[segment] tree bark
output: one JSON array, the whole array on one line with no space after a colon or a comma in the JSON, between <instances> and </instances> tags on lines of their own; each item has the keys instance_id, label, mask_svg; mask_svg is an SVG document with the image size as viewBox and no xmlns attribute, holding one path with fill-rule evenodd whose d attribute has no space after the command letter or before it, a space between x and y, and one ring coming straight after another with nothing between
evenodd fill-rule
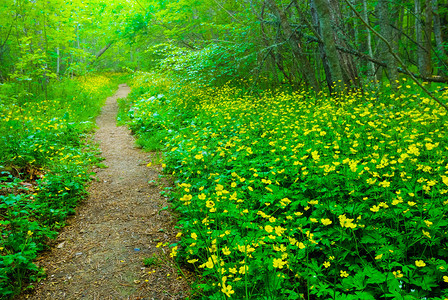
<instances>
[{"instance_id":1,"label":"tree bark","mask_svg":"<svg viewBox=\"0 0 448 300\"><path fill-rule=\"evenodd\" d=\"M324 45L322 41L318 43L318 47L322 64L325 74L325 76L328 88L330 93L334 92L333 91L333 84L334 80L332 76L329 64ZM313 24L314 29L317 35L321 38L322 34L320 23L315 4L315 1L311 0L310 5L311 13ZM299 9L297 4L296 2L296 7L298 11Z\"/></svg>"},{"instance_id":2,"label":"tree bark","mask_svg":"<svg viewBox=\"0 0 448 300\"><path fill-rule=\"evenodd\" d=\"M425 3L425 18L424 29L425 33L424 38L424 47L426 50L424 62L424 68L420 73L425 77L430 77L432 74L432 63L431 50L432 52L431 38L433 30L432 22L433 18L432 11L432 5L431 0L426 0Z\"/></svg>"},{"instance_id":3,"label":"tree bark","mask_svg":"<svg viewBox=\"0 0 448 300\"><path fill-rule=\"evenodd\" d=\"M381 34L385 39L389 41L392 51L388 51L387 47L383 42L381 46L380 56L385 58L384 59L387 64L387 68L386 68L390 83L393 88L397 87L398 74L397 69L397 63L393 56L392 52L396 53L398 48L397 43L397 38L393 28L396 22L398 15L398 11L395 5L389 5L389 0L378 0L378 10L380 26L380 30Z\"/></svg>"},{"instance_id":4,"label":"tree bark","mask_svg":"<svg viewBox=\"0 0 448 300\"><path fill-rule=\"evenodd\" d=\"M431 48L428 49L428 40L427 19L423 20L422 9L421 4L421 0L414 0L415 25L416 41L418 45L417 52L417 64L419 71L421 75L426 77L430 75L430 64L429 66L431 60L430 55ZM427 17L427 8L425 8L425 17ZM431 46L429 42L429 47Z\"/></svg>"},{"instance_id":5,"label":"tree bark","mask_svg":"<svg viewBox=\"0 0 448 300\"><path fill-rule=\"evenodd\" d=\"M447 73L442 71L442 70L447 71L445 70L444 69L444 65L441 60L445 59L447 55L443 45L443 41L441 24L438 6L437 0L432 0L433 19L434 29L434 34L436 45L437 50L439 58L438 62L439 64L438 74L443 73Z\"/></svg>"},{"instance_id":6,"label":"tree bark","mask_svg":"<svg viewBox=\"0 0 448 300\"><path fill-rule=\"evenodd\" d=\"M344 27L343 17L339 0L329 0L330 4L330 8L332 20L331 21L333 28L335 43L343 46L344 47L348 47L348 40L353 40L353 36L347 36L347 32L350 32ZM343 52L338 51L337 53L339 59L343 77L344 83L346 87L361 86L360 83L356 65L351 56Z\"/></svg>"},{"instance_id":7,"label":"tree bark","mask_svg":"<svg viewBox=\"0 0 448 300\"><path fill-rule=\"evenodd\" d=\"M336 90L336 91L341 92L344 88L344 83L342 71L337 52L332 22L331 23L332 16L329 8L329 4L328 0L314 0L315 6L319 19L323 42L324 47L327 59L328 59L331 76L332 83Z\"/></svg>"},{"instance_id":8,"label":"tree bark","mask_svg":"<svg viewBox=\"0 0 448 300\"><path fill-rule=\"evenodd\" d=\"M367 27L366 29L366 44L368 55L373 58L372 43L371 32ZM367 6L367 2L366 0L362 0L362 8L363 6L362 16L365 22L369 23ZM367 71L368 76L373 77L376 82L375 65L371 62L368 63L368 64L368 73Z\"/></svg>"}]
</instances>

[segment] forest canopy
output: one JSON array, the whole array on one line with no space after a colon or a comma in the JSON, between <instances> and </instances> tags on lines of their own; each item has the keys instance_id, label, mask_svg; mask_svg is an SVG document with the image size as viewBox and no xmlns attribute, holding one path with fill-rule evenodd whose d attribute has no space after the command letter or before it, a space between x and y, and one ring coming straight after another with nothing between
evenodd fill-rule
<instances>
[{"instance_id":1,"label":"forest canopy","mask_svg":"<svg viewBox=\"0 0 448 300\"><path fill-rule=\"evenodd\" d=\"M446 42L448 35L448 6L446 2L434 0L394 1L340 0L281 1L267 0L236 1L222 0L183 0L171 1L125 0L108 1L96 0L76 1L4 0L0 5L0 80L13 82L32 90L43 89L50 78L80 74L95 70L148 69L153 68L174 73L184 80L191 80L206 84L222 84L233 79L248 78L271 85L287 84L294 87L305 85L317 91L328 89L337 91L346 88L360 87L369 82L390 83L394 88L401 73L408 77L413 75L423 81L447 83Z\"/></svg>"}]
</instances>

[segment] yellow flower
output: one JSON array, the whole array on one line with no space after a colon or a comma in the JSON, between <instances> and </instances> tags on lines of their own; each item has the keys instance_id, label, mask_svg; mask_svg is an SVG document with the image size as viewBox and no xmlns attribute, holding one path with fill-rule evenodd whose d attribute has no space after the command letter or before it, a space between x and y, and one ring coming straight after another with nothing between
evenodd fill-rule
<instances>
[{"instance_id":1,"label":"yellow flower","mask_svg":"<svg viewBox=\"0 0 448 300\"><path fill-rule=\"evenodd\" d=\"M170 252L170 257L174 257L177 256L177 251L178 247L176 245L174 248L173 246L171 253Z\"/></svg>"},{"instance_id":2,"label":"yellow flower","mask_svg":"<svg viewBox=\"0 0 448 300\"><path fill-rule=\"evenodd\" d=\"M291 203L291 201L287 198L282 198L284 199L280 200L281 205L284 207Z\"/></svg>"},{"instance_id":3,"label":"yellow flower","mask_svg":"<svg viewBox=\"0 0 448 300\"><path fill-rule=\"evenodd\" d=\"M182 201L188 201L192 199L192 195L185 195L179 199Z\"/></svg>"},{"instance_id":4,"label":"yellow flower","mask_svg":"<svg viewBox=\"0 0 448 300\"><path fill-rule=\"evenodd\" d=\"M234 290L232 290L232 286L230 285L226 285L223 283L221 291L228 297L231 297L232 294L234 294Z\"/></svg>"},{"instance_id":5,"label":"yellow flower","mask_svg":"<svg viewBox=\"0 0 448 300\"><path fill-rule=\"evenodd\" d=\"M203 155L201 154L197 154L199 155L195 155L195 159L199 160L203 158Z\"/></svg>"},{"instance_id":6,"label":"yellow flower","mask_svg":"<svg viewBox=\"0 0 448 300\"><path fill-rule=\"evenodd\" d=\"M322 224L326 226L330 225L331 223L332 225L332 221L331 220L327 218L328 219L321 219Z\"/></svg>"},{"instance_id":7,"label":"yellow flower","mask_svg":"<svg viewBox=\"0 0 448 300\"><path fill-rule=\"evenodd\" d=\"M324 267L327 268L331 265L331 263L327 261L326 260L323 264Z\"/></svg>"},{"instance_id":8,"label":"yellow flower","mask_svg":"<svg viewBox=\"0 0 448 300\"><path fill-rule=\"evenodd\" d=\"M240 267L238 272L241 274L245 274L248 270L248 266L243 266L241 267Z\"/></svg>"},{"instance_id":9,"label":"yellow flower","mask_svg":"<svg viewBox=\"0 0 448 300\"><path fill-rule=\"evenodd\" d=\"M198 261L198 259L192 259L187 261L189 262L188 263L194 264L194 263Z\"/></svg>"},{"instance_id":10,"label":"yellow flower","mask_svg":"<svg viewBox=\"0 0 448 300\"><path fill-rule=\"evenodd\" d=\"M378 212L380 208L379 206L375 205L371 208L369 209L373 212Z\"/></svg>"},{"instance_id":11,"label":"yellow flower","mask_svg":"<svg viewBox=\"0 0 448 300\"><path fill-rule=\"evenodd\" d=\"M345 271L341 270L340 272L340 276L343 277L348 277L349 275L350 274Z\"/></svg>"},{"instance_id":12,"label":"yellow flower","mask_svg":"<svg viewBox=\"0 0 448 300\"><path fill-rule=\"evenodd\" d=\"M354 219L350 219L345 216L345 214L337 217L339 218L341 227L352 228L352 229L356 228L357 225L353 223Z\"/></svg>"},{"instance_id":13,"label":"yellow flower","mask_svg":"<svg viewBox=\"0 0 448 300\"><path fill-rule=\"evenodd\" d=\"M390 182L386 180L384 180L384 181L379 183L379 186L385 187L385 188L390 186Z\"/></svg>"},{"instance_id":14,"label":"yellow flower","mask_svg":"<svg viewBox=\"0 0 448 300\"><path fill-rule=\"evenodd\" d=\"M197 240L197 234L193 232L192 234L191 232L191 237L195 240Z\"/></svg>"},{"instance_id":15,"label":"yellow flower","mask_svg":"<svg viewBox=\"0 0 448 300\"><path fill-rule=\"evenodd\" d=\"M378 260L382 258L383 254L380 254L376 256L375 259Z\"/></svg>"},{"instance_id":16,"label":"yellow flower","mask_svg":"<svg viewBox=\"0 0 448 300\"><path fill-rule=\"evenodd\" d=\"M422 260L417 260L419 261L415 261L415 265L418 267L422 267L426 266L426 263Z\"/></svg>"},{"instance_id":17,"label":"yellow flower","mask_svg":"<svg viewBox=\"0 0 448 300\"><path fill-rule=\"evenodd\" d=\"M208 260L205 264L205 266L210 269L212 269L214 265L214 264L213 260L210 256Z\"/></svg>"},{"instance_id":18,"label":"yellow flower","mask_svg":"<svg viewBox=\"0 0 448 300\"><path fill-rule=\"evenodd\" d=\"M393 271L393 274L395 278L400 278L404 276L403 273L402 274L400 270L396 270L398 271Z\"/></svg>"},{"instance_id":19,"label":"yellow flower","mask_svg":"<svg viewBox=\"0 0 448 300\"><path fill-rule=\"evenodd\" d=\"M229 255L231 253L230 249L226 246L222 249L223 254L225 255Z\"/></svg>"},{"instance_id":20,"label":"yellow flower","mask_svg":"<svg viewBox=\"0 0 448 300\"><path fill-rule=\"evenodd\" d=\"M282 226L276 226L275 229L275 233L279 236L281 236L286 230L287 229L280 227Z\"/></svg>"},{"instance_id":21,"label":"yellow flower","mask_svg":"<svg viewBox=\"0 0 448 300\"><path fill-rule=\"evenodd\" d=\"M282 269L283 267L287 262L284 261L280 258L276 258L273 260L273 264L274 268L278 268Z\"/></svg>"},{"instance_id":22,"label":"yellow flower","mask_svg":"<svg viewBox=\"0 0 448 300\"><path fill-rule=\"evenodd\" d=\"M443 276L444 283L445 282L447 282L448 284L448 276Z\"/></svg>"},{"instance_id":23,"label":"yellow flower","mask_svg":"<svg viewBox=\"0 0 448 300\"><path fill-rule=\"evenodd\" d=\"M423 235L430 239L431 239L430 233L426 231L422 230Z\"/></svg>"},{"instance_id":24,"label":"yellow flower","mask_svg":"<svg viewBox=\"0 0 448 300\"><path fill-rule=\"evenodd\" d=\"M373 185L376 181L376 179L370 178L366 180L367 183L371 185Z\"/></svg>"},{"instance_id":25,"label":"yellow flower","mask_svg":"<svg viewBox=\"0 0 448 300\"><path fill-rule=\"evenodd\" d=\"M273 228L271 225L266 225L265 227L265 231L267 231L269 233L273 232L274 229Z\"/></svg>"}]
</instances>

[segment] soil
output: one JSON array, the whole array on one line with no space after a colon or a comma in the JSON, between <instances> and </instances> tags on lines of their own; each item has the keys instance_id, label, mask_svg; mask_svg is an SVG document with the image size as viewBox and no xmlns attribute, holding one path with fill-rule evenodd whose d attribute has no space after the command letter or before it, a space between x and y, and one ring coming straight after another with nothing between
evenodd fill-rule
<instances>
[{"instance_id":1,"label":"soil","mask_svg":"<svg viewBox=\"0 0 448 300\"><path fill-rule=\"evenodd\" d=\"M108 99L97 121L98 128L93 139L99 143L106 168L96 168L97 179L89 186L89 196L78 208L76 215L68 220L68 224L60 234L51 250L42 257L37 263L46 270L47 278L39 283L32 294L22 295L17 299L185 299L188 295L189 286L186 279L180 275L178 268L169 255L169 247L157 247L161 243L173 243L177 241L175 228L176 220L167 209L169 205L166 198L160 195L160 183L159 174L161 166L157 165L155 153L145 153L135 147L134 140L127 127L116 127L117 99L126 97L131 89L126 85L120 85L116 94ZM143 260L148 258L155 258L145 266ZM152 161L151 167L146 165Z\"/></svg>"}]
</instances>

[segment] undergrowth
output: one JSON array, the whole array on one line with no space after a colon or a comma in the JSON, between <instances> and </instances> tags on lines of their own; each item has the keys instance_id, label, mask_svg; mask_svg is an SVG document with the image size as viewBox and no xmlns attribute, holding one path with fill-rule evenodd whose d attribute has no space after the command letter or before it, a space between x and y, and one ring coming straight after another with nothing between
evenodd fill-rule
<instances>
[{"instance_id":1,"label":"undergrowth","mask_svg":"<svg viewBox=\"0 0 448 300\"><path fill-rule=\"evenodd\" d=\"M231 84L218 88L200 88L192 84L180 86L167 78L143 73L135 74L132 93L127 103L129 126L143 139L154 134L165 149L165 173L175 177L176 189L170 194L173 205L180 214L179 222L183 235L179 245L172 245L173 255L203 276L196 283L196 297L206 299L445 299L448 295L448 251L447 247L448 165L446 154L448 147L447 112L403 79L397 93L375 93L366 86L364 90L333 98L322 93L316 96L304 89L290 94L278 90L261 92L256 96L247 95ZM440 92L438 96L446 102L448 94Z\"/></svg>"},{"instance_id":2,"label":"undergrowth","mask_svg":"<svg viewBox=\"0 0 448 300\"><path fill-rule=\"evenodd\" d=\"M86 195L85 185L90 179L89 167L100 160L96 147L88 143L90 135L95 127L95 118L108 95L115 91L118 81L118 75L106 74L62 80L51 84L46 101L42 96L30 97L28 101L20 104L10 95L0 93L3 101L0 105L0 279L0 298L8 298L25 289L33 288L33 283L41 279L45 273L32 262L45 247L48 240L56 237L58 231L64 224L66 217L74 212L75 205Z\"/></svg>"}]
</instances>

